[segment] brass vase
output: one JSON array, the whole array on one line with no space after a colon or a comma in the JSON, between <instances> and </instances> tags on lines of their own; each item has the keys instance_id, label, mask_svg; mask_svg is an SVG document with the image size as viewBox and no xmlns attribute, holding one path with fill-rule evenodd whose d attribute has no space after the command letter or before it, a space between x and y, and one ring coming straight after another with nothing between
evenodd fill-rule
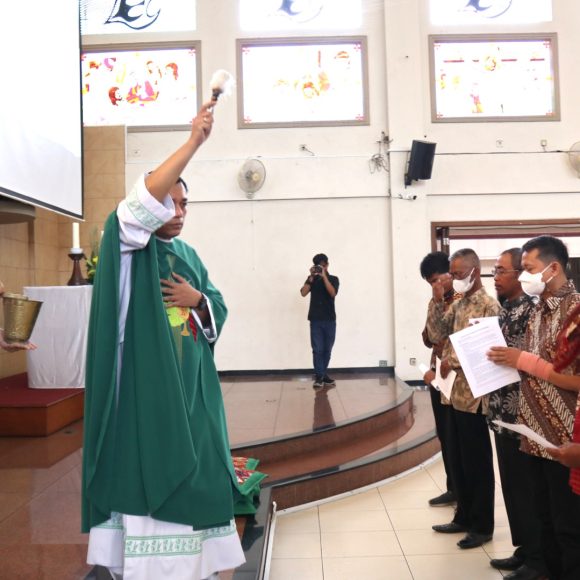
<instances>
[{"instance_id":1,"label":"brass vase","mask_svg":"<svg viewBox=\"0 0 580 580\"><path fill-rule=\"evenodd\" d=\"M26 296L19 294L5 293L3 297L4 321L4 338L7 343L21 342L24 343L28 341L34 328L42 303L41 301L29 300Z\"/></svg>"}]
</instances>

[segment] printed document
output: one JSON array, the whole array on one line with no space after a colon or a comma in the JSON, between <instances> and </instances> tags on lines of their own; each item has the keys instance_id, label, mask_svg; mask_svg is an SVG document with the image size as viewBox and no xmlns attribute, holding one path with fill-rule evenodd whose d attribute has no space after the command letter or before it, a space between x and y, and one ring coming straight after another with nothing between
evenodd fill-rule
<instances>
[{"instance_id":1,"label":"printed document","mask_svg":"<svg viewBox=\"0 0 580 580\"><path fill-rule=\"evenodd\" d=\"M499 325L497 317L490 317L489 321L485 319L476 319L480 322L460 331L450 335L450 339L474 397L476 398L494 391L502 387L521 380L517 370L506 366L498 365L487 359L486 354L492 346L507 346Z\"/></svg>"}]
</instances>

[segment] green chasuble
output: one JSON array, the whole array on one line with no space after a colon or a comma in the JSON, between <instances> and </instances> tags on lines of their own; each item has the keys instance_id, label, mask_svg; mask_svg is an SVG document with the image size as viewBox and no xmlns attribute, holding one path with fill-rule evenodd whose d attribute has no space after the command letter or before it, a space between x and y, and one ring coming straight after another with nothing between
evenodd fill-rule
<instances>
[{"instance_id":1,"label":"green chasuble","mask_svg":"<svg viewBox=\"0 0 580 580\"><path fill-rule=\"evenodd\" d=\"M211 347L201 329L197 329L185 308L165 308L162 298L160 278L170 279L171 272L178 273L210 299L218 334L225 320L227 311L221 295L208 279L207 272L194 250L177 238L168 243L152 238L144 249L132 252L132 287L126 324L122 360L118 360L120 248L117 215L112 213L106 223L92 297L87 354L83 464L82 531L86 531L110 518L111 512L152 517L161 520L189 525L196 529L226 525L233 517L233 502L238 493L229 446L221 390ZM115 385L118 365L122 368L118 393Z\"/></svg>"}]
</instances>

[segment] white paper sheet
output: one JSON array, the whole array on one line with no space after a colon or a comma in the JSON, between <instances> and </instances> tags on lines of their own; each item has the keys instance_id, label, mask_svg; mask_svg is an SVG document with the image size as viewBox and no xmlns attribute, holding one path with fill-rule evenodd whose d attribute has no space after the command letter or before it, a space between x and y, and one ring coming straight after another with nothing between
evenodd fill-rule
<instances>
[{"instance_id":1,"label":"white paper sheet","mask_svg":"<svg viewBox=\"0 0 580 580\"><path fill-rule=\"evenodd\" d=\"M546 439L535 432L527 426L520 424L514 424L506 423L500 420L494 420L493 422L498 425L504 428L511 430L520 434L537 443L545 448L556 448L557 446L546 440Z\"/></svg>"},{"instance_id":2,"label":"white paper sheet","mask_svg":"<svg viewBox=\"0 0 580 580\"><path fill-rule=\"evenodd\" d=\"M449 399L451 394L452 388L457 374L455 371L451 370L447 378L445 379L441 378L440 369L441 362L439 358L436 358L436 375L434 379L431 383L431 385L441 392ZM430 369L427 365L420 363L419 367L423 375Z\"/></svg>"},{"instance_id":3,"label":"white paper sheet","mask_svg":"<svg viewBox=\"0 0 580 580\"><path fill-rule=\"evenodd\" d=\"M476 398L494 391L506 385L520 381L519 373L513 368L496 364L487 359L486 354L492 346L507 346L499 325L497 317L490 317L492 320L470 326L449 336L452 343L473 395Z\"/></svg>"}]
</instances>

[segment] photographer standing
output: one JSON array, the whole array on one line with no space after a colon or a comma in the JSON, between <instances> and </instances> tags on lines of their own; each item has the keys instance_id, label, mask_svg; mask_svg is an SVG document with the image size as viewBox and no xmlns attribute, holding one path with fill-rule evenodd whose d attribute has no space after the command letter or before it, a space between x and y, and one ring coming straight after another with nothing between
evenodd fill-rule
<instances>
[{"instance_id":1,"label":"photographer standing","mask_svg":"<svg viewBox=\"0 0 580 580\"><path fill-rule=\"evenodd\" d=\"M313 256L313 265L310 269L310 273L299 293L304 297L310 293L311 297L308 318L310 322L310 330L315 376L314 388L318 388L335 385L335 381L328 376L327 371L335 338L336 328L335 298L339 287L339 278L328 273L328 257L323 253Z\"/></svg>"}]
</instances>

